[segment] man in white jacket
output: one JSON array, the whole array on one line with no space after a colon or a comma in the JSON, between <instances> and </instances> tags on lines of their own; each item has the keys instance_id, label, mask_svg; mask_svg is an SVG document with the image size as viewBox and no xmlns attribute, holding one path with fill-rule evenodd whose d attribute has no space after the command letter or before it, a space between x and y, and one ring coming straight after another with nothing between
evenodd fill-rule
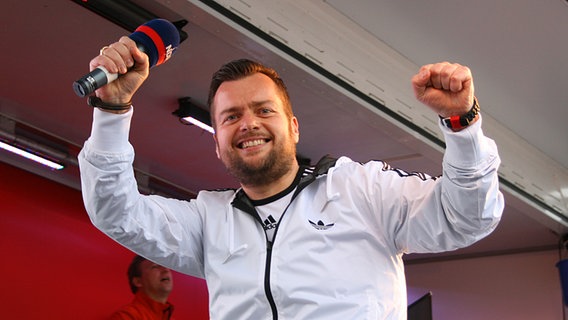
<instances>
[{"instance_id":1,"label":"man in white jacket","mask_svg":"<svg viewBox=\"0 0 568 320\"><path fill-rule=\"evenodd\" d=\"M296 145L299 140L298 122L293 113L285 86L274 70L248 60L233 61L223 66L213 77L209 98L217 155L242 186L238 190L201 191L195 200L183 201L139 194L132 168L134 153L127 136L133 111L131 98L149 74L148 59L129 38L123 37L91 60L90 69L103 66L111 72L123 74L117 80L97 90L92 132L79 156L85 205L92 221L100 230L142 256L180 272L207 279L211 319L406 319L406 289L402 257L405 253L446 251L470 245L493 231L503 213L503 197L499 191L497 170L500 162L495 143L483 135L471 72L467 67L446 62L423 66L411 80L417 98L441 116L440 126L446 141L442 177L436 177L394 169L379 160L361 164L344 157L337 159L325 157L314 167L300 166L296 160Z\"/></svg>"}]
</instances>

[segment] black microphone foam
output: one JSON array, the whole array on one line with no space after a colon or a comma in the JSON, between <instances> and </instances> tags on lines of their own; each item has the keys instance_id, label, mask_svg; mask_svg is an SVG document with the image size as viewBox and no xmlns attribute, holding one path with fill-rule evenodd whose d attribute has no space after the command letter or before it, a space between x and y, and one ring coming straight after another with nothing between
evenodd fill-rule
<instances>
[{"instance_id":1,"label":"black microphone foam","mask_svg":"<svg viewBox=\"0 0 568 320\"><path fill-rule=\"evenodd\" d=\"M180 34L176 27L170 22L164 19L154 19L138 27L129 37L136 42L138 48L149 57L150 67L159 65L167 61L178 48L180 41ZM73 89L78 96L83 97L93 92L97 89L115 80L119 75L110 73L103 67L98 67L73 83Z\"/></svg>"}]
</instances>

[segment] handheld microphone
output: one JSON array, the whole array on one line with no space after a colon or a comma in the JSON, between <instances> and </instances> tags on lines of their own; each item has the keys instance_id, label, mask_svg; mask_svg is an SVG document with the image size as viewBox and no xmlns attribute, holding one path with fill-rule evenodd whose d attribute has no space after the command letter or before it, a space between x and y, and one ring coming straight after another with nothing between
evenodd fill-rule
<instances>
[{"instance_id":1,"label":"handheld microphone","mask_svg":"<svg viewBox=\"0 0 568 320\"><path fill-rule=\"evenodd\" d=\"M170 22L164 19L154 19L138 27L129 37L136 42L138 49L148 55L149 59L150 67L159 65L167 61L176 50L180 42L180 34L176 27ZM93 92L97 89L117 79L119 74L112 74L101 65L89 73L73 83L73 88L75 92L79 97L83 97Z\"/></svg>"}]
</instances>

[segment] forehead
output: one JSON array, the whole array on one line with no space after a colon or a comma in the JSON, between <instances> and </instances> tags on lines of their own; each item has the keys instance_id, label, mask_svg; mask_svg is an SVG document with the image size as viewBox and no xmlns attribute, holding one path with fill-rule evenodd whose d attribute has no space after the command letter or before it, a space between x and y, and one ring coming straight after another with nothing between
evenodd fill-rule
<instances>
[{"instance_id":1,"label":"forehead","mask_svg":"<svg viewBox=\"0 0 568 320\"><path fill-rule=\"evenodd\" d=\"M252 102L258 101L275 100L281 102L280 93L275 83L267 76L261 73L256 73L238 80L226 81L220 85L214 97L213 102L215 113L222 109L246 106Z\"/></svg>"},{"instance_id":2,"label":"forehead","mask_svg":"<svg viewBox=\"0 0 568 320\"><path fill-rule=\"evenodd\" d=\"M145 260L141 262L139 266L140 268L140 270L145 270L151 268L154 264L154 262L147 260Z\"/></svg>"}]
</instances>

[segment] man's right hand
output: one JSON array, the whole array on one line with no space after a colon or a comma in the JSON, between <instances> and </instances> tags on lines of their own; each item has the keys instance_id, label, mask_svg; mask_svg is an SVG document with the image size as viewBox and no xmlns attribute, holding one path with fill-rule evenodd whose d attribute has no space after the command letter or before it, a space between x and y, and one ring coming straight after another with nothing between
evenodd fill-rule
<instances>
[{"instance_id":1,"label":"man's right hand","mask_svg":"<svg viewBox=\"0 0 568 320\"><path fill-rule=\"evenodd\" d=\"M120 75L116 80L103 86L95 91L95 95L100 98L103 102L113 104L125 104L131 102L132 97L149 75L149 57L138 49L135 42L128 37L124 36L120 40L100 50L100 54L91 60L89 65L91 71L99 66L103 66L111 73L119 73Z\"/></svg>"}]
</instances>

